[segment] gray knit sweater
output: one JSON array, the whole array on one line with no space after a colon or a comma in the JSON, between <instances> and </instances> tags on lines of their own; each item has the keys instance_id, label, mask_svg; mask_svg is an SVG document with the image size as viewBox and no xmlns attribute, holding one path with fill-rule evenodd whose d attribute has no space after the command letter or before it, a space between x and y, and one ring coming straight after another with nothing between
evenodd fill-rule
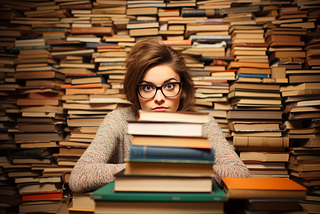
<instances>
[{"instance_id":1,"label":"gray knit sweater","mask_svg":"<svg viewBox=\"0 0 320 214\"><path fill-rule=\"evenodd\" d=\"M115 110L106 115L106 116L99 128L93 141L78 161L71 174L69 182L70 189L74 192L84 192L96 190L110 182L114 181L114 174L126 168L124 159L129 157L129 149L132 136L127 134L127 120L135 120L135 115L131 106L127 108ZM209 143L215 150L215 164L213 165L213 169L216 175L215 182L219 184L221 183L221 177L252 177L244 164L233 150L233 146L227 142L219 126L212 116L210 116L210 123L203 125L203 136L208 137Z\"/></svg>"}]
</instances>

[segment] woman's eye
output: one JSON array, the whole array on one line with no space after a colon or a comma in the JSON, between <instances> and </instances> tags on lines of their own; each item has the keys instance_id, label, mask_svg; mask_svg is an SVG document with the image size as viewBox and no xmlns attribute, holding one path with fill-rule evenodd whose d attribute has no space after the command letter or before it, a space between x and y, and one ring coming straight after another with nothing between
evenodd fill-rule
<instances>
[{"instance_id":1,"label":"woman's eye","mask_svg":"<svg viewBox=\"0 0 320 214\"><path fill-rule=\"evenodd\" d=\"M153 87L149 85L145 85L147 86L144 86L144 90L146 91L150 91L153 90Z\"/></svg>"},{"instance_id":2,"label":"woman's eye","mask_svg":"<svg viewBox=\"0 0 320 214\"><path fill-rule=\"evenodd\" d=\"M175 85L174 87L174 84L166 84L165 87L165 89L170 89L168 90L173 89L174 89Z\"/></svg>"}]
</instances>

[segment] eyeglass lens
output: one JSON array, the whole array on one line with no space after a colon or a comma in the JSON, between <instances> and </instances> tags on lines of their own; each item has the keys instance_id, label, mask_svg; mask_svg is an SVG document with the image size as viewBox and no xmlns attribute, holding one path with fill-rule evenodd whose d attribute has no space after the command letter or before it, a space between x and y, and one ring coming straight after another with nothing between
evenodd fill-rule
<instances>
[{"instance_id":1,"label":"eyeglass lens","mask_svg":"<svg viewBox=\"0 0 320 214\"><path fill-rule=\"evenodd\" d=\"M161 89L162 92L164 96L169 97L175 96L179 93L180 89L180 87L179 83L167 83L159 87L153 86L155 85L150 85L144 84L139 86L139 92L142 97L146 98L150 98L154 97L157 91L157 89Z\"/></svg>"}]
</instances>

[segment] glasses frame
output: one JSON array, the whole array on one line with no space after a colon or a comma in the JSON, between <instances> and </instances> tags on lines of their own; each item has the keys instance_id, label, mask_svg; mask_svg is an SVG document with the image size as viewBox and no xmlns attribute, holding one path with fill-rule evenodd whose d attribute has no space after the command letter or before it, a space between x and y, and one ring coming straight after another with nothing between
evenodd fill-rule
<instances>
[{"instance_id":1,"label":"glasses frame","mask_svg":"<svg viewBox=\"0 0 320 214\"><path fill-rule=\"evenodd\" d=\"M164 97L173 97L177 96L180 92L183 84L181 83L183 82L169 82L167 83L166 83L160 86L156 86L152 84L138 84L136 88L137 88L138 93L140 96L141 97L145 99L151 99L155 97L157 93L157 92L159 89L162 93ZM163 91L162 88L164 86L169 84L178 84L179 86L179 92L178 90L177 94L170 96L166 96ZM139 88L141 86L146 86L144 85L154 86L156 89L154 95L151 97L145 97L141 95Z\"/></svg>"}]
</instances>

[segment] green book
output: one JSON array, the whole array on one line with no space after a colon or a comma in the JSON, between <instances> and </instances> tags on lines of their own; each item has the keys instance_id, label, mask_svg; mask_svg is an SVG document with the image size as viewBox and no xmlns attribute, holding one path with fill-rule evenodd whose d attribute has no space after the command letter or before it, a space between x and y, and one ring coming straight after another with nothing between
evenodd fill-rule
<instances>
[{"instance_id":1,"label":"green book","mask_svg":"<svg viewBox=\"0 0 320 214\"><path fill-rule=\"evenodd\" d=\"M114 192L114 181L108 184L95 191L91 194L91 198L97 201L159 201L168 202L172 201L189 202L224 202L228 200L227 195L213 182L213 193L160 193L152 192L154 193L136 192Z\"/></svg>"}]
</instances>

